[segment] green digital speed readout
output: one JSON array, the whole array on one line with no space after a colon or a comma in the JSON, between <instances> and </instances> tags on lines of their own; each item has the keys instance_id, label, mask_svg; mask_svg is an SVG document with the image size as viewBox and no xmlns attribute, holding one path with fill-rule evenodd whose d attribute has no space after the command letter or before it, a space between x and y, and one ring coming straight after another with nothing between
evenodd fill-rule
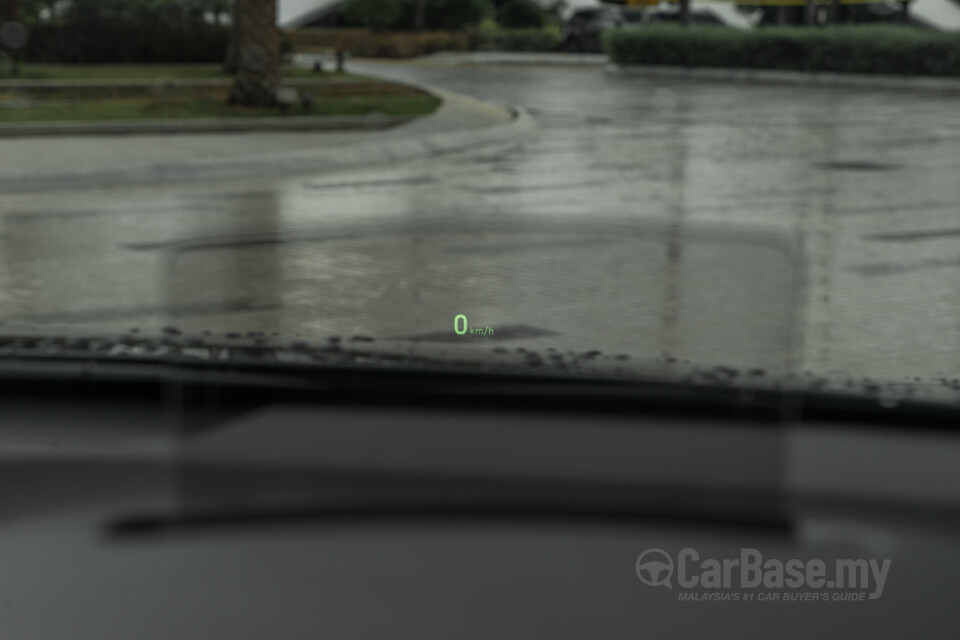
<instances>
[{"instance_id":1,"label":"green digital speed readout","mask_svg":"<svg viewBox=\"0 0 960 640\"><path fill-rule=\"evenodd\" d=\"M492 336L494 332L493 328L489 326L471 329L468 322L467 316L463 314L458 314L454 319L454 330L456 334L462 336L468 334L474 336Z\"/></svg>"}]
</instances>

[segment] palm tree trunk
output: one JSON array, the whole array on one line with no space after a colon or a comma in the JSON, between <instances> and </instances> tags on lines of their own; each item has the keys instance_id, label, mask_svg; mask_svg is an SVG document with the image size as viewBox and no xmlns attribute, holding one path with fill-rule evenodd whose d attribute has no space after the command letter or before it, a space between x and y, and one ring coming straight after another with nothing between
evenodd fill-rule
<instances>
[{"instance_id":1,"label":"palm tree trunk","mask_svg":"<svg viewBox=\"0 0 960 640\"><path fill-rule=\"evenodd\" d=\"M276 26L277 0L236 0L234 11L234 33L233 44L236 68L233 87L229 99L231 104L251 106L272 106L276 101L276 92L279 82L280 52L280 35Z\"/></svg>"},{"instance_id":2,"label":"palm tree trunk","mask_svg":"<svg viewBox=\"0 0 960 640\"><path fill-rule=\"evenodd\" d=\"M223 67L224 72L231 75L235 75L237 71L237 61L236 44L238 39L239 25L241 17L236 8L236 1L231 2L231 14L230 31L227 49Z\"/></svg>"},{"instance_id":3,"label":"palm tree trunk","mask_svg":"<svg viewBox=\"0 0 960 640\"><path fill-rule=\"evenodd\" d=\"M688 26L690 23L690 0L679 0L679 23L684 26Z\"/></svg>"},{"instance_id":4,"label":"palm tree trunk","mask_svg":"<svg viewBox=\"0 0 960 640\"><path fill-rule=\"evenodd\" d=\"M425 0L417 0L415 10L415 29L418 33L424 30L425 16Z\"/></svg>"}]
</instances>

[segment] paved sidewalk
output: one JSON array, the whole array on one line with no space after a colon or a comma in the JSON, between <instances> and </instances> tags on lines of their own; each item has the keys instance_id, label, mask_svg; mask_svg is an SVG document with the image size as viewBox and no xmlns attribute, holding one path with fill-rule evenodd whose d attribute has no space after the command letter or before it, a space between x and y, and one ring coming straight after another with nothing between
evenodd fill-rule
<instances>
[{"instance_id":1,"label":"paved sidewalk","mask_svg":"<svg viewBox=\"0 0 960 640\"><path fill-rule=\"evenodd\" d=\"M75 136L5 139L0 147L0 191L26 191L179 181L195 181L331 169L360 164L372 164L431 154L444 153L519 139L536 131L535 123L525 113L443 91L430 90L445 101L435 113L388 130L339 132L299 132L269 131L237 133Z\"/></svg>"}]
</instances>

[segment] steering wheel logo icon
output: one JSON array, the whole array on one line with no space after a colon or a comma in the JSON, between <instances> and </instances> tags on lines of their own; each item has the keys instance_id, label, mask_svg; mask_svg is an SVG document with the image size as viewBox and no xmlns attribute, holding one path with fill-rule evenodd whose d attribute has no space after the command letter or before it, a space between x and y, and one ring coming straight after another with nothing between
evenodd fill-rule
<instances>
[{"instance_id":1,"label":"steering wheel logo icon","mask_svg":"<svg viewBox=\"0 0 960 640\"><path fill-rule=\"evenodd\" d=\"M673 558L663 550L658 548L652 548L644 551L638 558L636 562L636 573L641 582L649 586L665 586L672 589L671 579L674 571Z\"/></svg>"}]
</instances>

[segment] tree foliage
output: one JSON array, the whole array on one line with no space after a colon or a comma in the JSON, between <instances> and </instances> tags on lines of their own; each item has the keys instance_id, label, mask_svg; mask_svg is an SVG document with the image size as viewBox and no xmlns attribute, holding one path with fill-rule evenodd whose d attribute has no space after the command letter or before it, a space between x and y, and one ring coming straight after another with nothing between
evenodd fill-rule
<instances>
[{"instance_id":1,"label":"tree foliage","mask_svg":"<svg viewBox=\"0 0 960 640\"><path fill-rule=\"evenodd\" d=\"M506 29L531 29L542 28L548 21L548 12L532 0L507 0L496 6L496 21L499 26Z\"/></svg>"},{"instance_id":2,"label":"tree foliage","mask_svg":"<svg viewBox=\"0 0 960 640\"><path fill-rule=\"evenodd\" d=\"M341 15L348 23L359 25L376 30L394 29L402 20L405 8L402 2L397 0L353 0L342 7Z\"/></svg>"},{"instance_id":3,"label":"tree foliage","mask_svg":"<svg viewBox=\"0 0 960 640\"><path fill-rule=\"evenodd\" d=\"M343 26L356 26L379 30L412 30L416 28L417 0L351 0L342 7L340 14ZM477 26L486 19L493 17L495 12L492 0L424 0L424 28L428 30L458 30Z\"/></svg>"},{"instance_id":4,"label":"tree foliage","mask_svg":"<svg viewBox=\"0 0 960 640\"><path fill-rule=\"evenodd\" d=\"M158 19L169 22L200 20L206 15L221 16L229 14L231 6L230 0L72 0L68 3L61 0L20 0L23 20L28 24L47 23L67 24L71 23L97 21L137 21Z\"/></svg>"},{"instance_id":5,"label":"tree foliage","mask_svg":"<svg viewBox=\"0 0 960 640\"><path fill-rule=\"evenodd\" d=\"M54 63L106 64L123 63L181 63L222 61L226 50L227 29L213 24L207 17L230 11L231 0L69 0L20 0L21 18L27 24L29 39L23 53L27 61Z\"/></svg>"}]
</instances>

